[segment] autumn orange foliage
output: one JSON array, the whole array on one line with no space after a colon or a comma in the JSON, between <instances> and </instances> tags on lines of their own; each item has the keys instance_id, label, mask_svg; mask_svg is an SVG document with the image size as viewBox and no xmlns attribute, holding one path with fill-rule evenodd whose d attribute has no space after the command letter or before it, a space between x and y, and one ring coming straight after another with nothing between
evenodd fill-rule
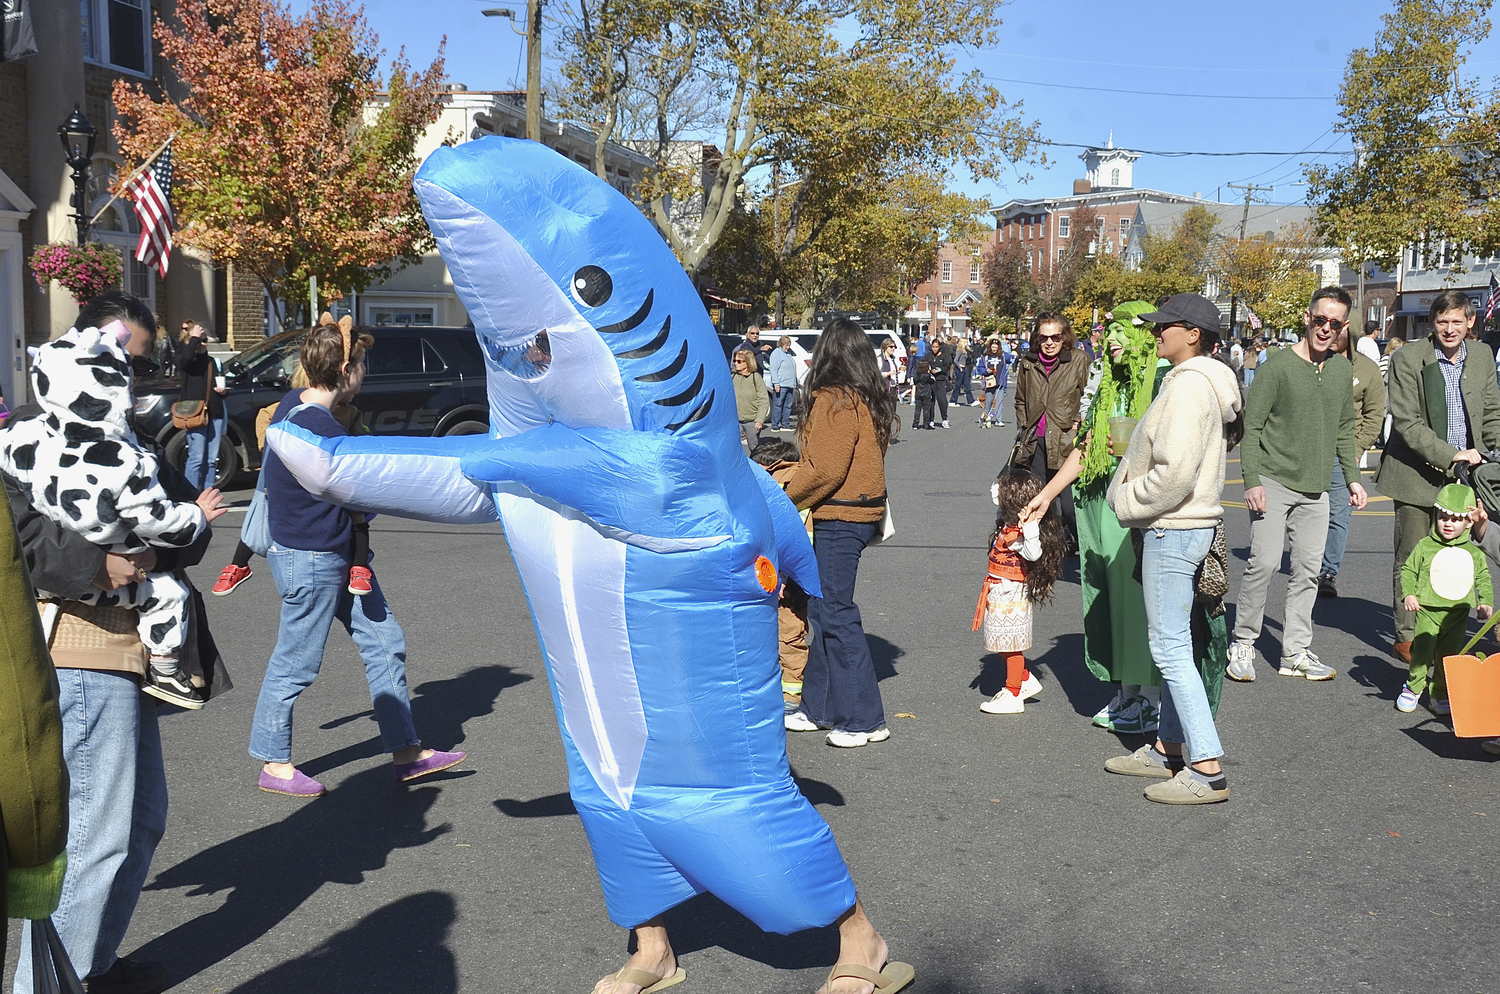
<instances>
[{"instance_id":1,"label":"autumn orange foliage","mask_svg":"<svg viewBox=\"0 0 1500 994\"><path fill-rule=\"evenodd\" d=\"M388 82L380 79L378 42L362 13L337 0L319 0L299 19L277 0L181 0L171 22L156 21L155 35L172 80L166 91L117 79L112 96L118 113L114 134L128 162L139 162L175 131L173 204L181 242L209 251L217 261L258 277L282 308L305 303L309 277L316 276L323 295L334 298L363 287L416 260L433 243L410 184L418 163L415 145L442 108L443 50L425 71L413 74L402 51L390 64ZM377 110L366 108L384 90L390 95Z\"/></svg>"}]
</instances>

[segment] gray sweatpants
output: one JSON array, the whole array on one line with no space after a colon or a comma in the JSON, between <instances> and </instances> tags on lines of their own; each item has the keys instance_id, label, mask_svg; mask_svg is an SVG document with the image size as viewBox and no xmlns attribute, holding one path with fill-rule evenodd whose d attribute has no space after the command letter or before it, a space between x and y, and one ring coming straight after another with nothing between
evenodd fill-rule
<instances>
[{"instance_id":1,"label":"gray sweatpants","mask_svg":"<svg viewBox=\"0 0 1500 994\"><path fill-rule=\"evenodd\" d=\"M1295 492L1267 477L1260 478L1266 494L1266 511L1262 514L1251 512L1251 548L1236 604L1233 640L1255 642L1261 633L1268 585L1272 576L1278 573L1285 539L1291 539L1291 577L1287 589L1282 648L1283 660L1311 647L1311 614L1317 595L1317 579L1328 531L1329 509L1327 493L1307 495Z\"/></svg>"}]
</instances>

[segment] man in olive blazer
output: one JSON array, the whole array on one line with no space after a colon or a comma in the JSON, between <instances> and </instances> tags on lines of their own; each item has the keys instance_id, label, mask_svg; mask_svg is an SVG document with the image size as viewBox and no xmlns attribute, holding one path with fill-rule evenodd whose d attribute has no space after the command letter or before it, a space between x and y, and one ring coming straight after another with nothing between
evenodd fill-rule
<instances>
[{"instance_id":1,"label":"man in olive blazer","mask_svg":"<svg viewBox=\"0 0 1500 994\"><path fill-rule=\"evenodd\" d=\"M1439 488L1454 478L1454 465L1462 461L1474 465L1481 461L1480 452L1500 448L1500 388L1497 384L1495 358L1488 346L1467 337L1475 319L1475 305L1459 291L1440 293L1429 312L1433 333L1396 351L1391 360L1388 388L1393 425L1375 481L1380 492L1394 502L1393 610L1395 619L1395 655L1409 663L1415 615L1403 609L1399 573L1412 550L1431 527L1431 509ZM1454 386L1461 397L1462 413L1450 411Z\"/></svg>"}]
</instances>

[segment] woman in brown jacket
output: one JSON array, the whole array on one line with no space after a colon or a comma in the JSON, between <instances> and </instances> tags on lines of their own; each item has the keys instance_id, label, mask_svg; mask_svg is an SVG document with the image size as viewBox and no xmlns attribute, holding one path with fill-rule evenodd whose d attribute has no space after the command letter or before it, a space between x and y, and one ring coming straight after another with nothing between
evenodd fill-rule
<instances>
[{"instance_id":1,"label":"woman in brown jacket","mask_svg":"<svg viewBox=\"0 0 1500 994\"><path fill-rule=\"evenodd\" d=\"M820 334L798 403L801 461L787 485L787 494L800 509L812 509L814 544L823 596L809 601L810 642L800 710L785 717L788 730L805 731L829 728L828 743L841 747L856 747L889 738L873 661L853 596L860 557L880 526L887 500L883 459L896 425L896 408L864 331L852 321L836 318Z\"/></svg>"},{"instance_id":2,"label":"woman in brown jacket","mask_svg":"<svg viewBox=\"0 0 1500 994\"><path fill-rule=\"evenodd\" d=\"M1015 400L1017 431L1023 444L1016 461L1027 466L1041 479L1049 482L1073 450L1075 434L1081 417L1080 404L1088 380L1089 362L1085 354L1076 347L1076 339L1069 320L1058 313L1042 313L1035 319L1030 339L1030 351L1017 361ZM1077 543L1071 489L1064 489L1056 504L1072 542Z\"/></svg>"}]
</instances>

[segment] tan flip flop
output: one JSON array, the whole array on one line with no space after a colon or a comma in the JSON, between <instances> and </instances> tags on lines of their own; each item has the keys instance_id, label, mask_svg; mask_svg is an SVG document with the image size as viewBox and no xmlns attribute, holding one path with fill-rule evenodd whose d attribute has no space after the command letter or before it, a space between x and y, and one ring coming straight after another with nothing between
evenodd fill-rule
<instances>
[{"instance_id":1,"label":"tan flip flop","mask_svg":"<svg viewBox=\"0 0 1500 994\"><path fill-rule=\"evenodd\" d=\"M679 984L686 979L685 969L679 967L673 975L664 978L655 974L634 968L624 967L614 977L616 984L621 983L633 984L643 988L640 994L653 994Z\"/></svg>"},{"instance_id":2,"label":"tan flip flop","mask_svg":"<svg viewBox=\"0 0 1500 994\"><path fill-rule=\"evenodd\" d=\"M832 983L837 979L846 977L862 980L871 983L875 986L874 994L894 994L907 986L914 978L914 970L911 965L897 962L888 962L883 971L878 973L862 965L850 963L838 964L831 970L824 988L830 990Z\"/></svg>"}]
</instances>

